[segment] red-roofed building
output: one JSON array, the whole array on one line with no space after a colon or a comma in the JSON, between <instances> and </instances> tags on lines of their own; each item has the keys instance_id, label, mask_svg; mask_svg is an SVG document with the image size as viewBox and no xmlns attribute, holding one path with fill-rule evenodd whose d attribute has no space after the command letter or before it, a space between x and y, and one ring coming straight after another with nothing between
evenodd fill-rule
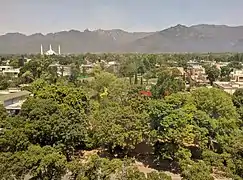
<instances>
[{"instance_id":1,"label":"red-roofed building","mask_svg":"<svg viewBox=\"0 0 243 180\"><path fill-rule=\"evenodd\" d=\"M140 91L140 95L141 94L145 96L151 97L152 95L151 91Z\"/></svg>"}]
</instances>

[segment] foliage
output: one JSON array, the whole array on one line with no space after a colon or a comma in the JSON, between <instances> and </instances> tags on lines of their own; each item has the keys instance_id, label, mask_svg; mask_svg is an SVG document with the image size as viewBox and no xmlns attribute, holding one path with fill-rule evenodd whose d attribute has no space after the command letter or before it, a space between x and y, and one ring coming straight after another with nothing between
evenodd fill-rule
<instances>
[{"instance_id":1,"label":"foliage","mask_svg":"<svg viewBox=\"0 0 243 180\"><path fill-rule=\"evenodd\" d=\"M4 106L0 106L0 169L1 179L23 179L25 175L30 175L34 179L59 179L68 174L70 178L84 180L95 179L115 179L119 180L130 179L142 180L147 179L172 179L161 171L163 163L167 162L167 168L178 171L184 179L202 179L210 180L215 173L219 173L223 176L235 179L243 179L242 143L243 137L242 121L243 113L243 92L240 88L231 96L216 88L191 88L191 92L185 89L186 78L176 69L171 67L182 66L186 72L189 66L188 62L192 59L199 61L232 61L229 65L221 68L221 71L214 66L206 66L206 72L211 84L220 77L222 79L229 79L231 70L239 68L242 61L242 54L230 54L226 55L216 54L120 54L92 54L88 53L83 55L53 56L28 55L32 60L28 62L20 62L25 58L18 56L12 56L1 58L1 64L7 64L6 59L11 59L11 63L16 66L21 64L21 70L18 78L1 76L0 81L1 90L11 86L26 83L31 86L26 87L32 94L24 103L19 115L11 115L6 112ZM92 73L84 72L89 77L84 80L79 78L81 65L90 63L97 63ZM143 173L134 162L134 159L143 161L158 169L150 173ZM107 62L115 61L118 65L117 70L107 72L109 68ZM64 78L61 67L70 67L70 75ZM152 97L141 95L140 91L152 91ZM97 155L86 156L84 152L92 152L98 151ZM139 147L144 144L150 149ZM143 77L148 82L143 84ZM150 78L158 82L153 83ZM61 64L60 67L54 64ZM141 83L138 82L141 77Z\"/></svg>"},{"instance_id":2,"label":"foliage","mask_svg":"<svg viewBox=\"0 0 243 180\"><path fill-rule=\"evenodd\" d=\"M153 85L152 92L153 96L157 98L167 96L171 94L176 92L183 91L185 88L185 83L179 78L177 78L178 74L178 73L174 71L165 70L161 72L160 71L158 78L157 84L154 87Z\"/></svg>"},{"instance_id":3,"label":"foliage","mask_svg":"<svg viewBox=\"0 0 243 180\"><path fill-rule=\"evenodd\" d=\"M41 179L45 180L54 179L61 179L62 176L66 174L66 158L60 153L53 148L48 146L43 147L31 145L26 151L20 151L12 154L8 153L1 153L1 171L0 169L2 179L12 177L19 179L25 177L26 175L30 175L32 179Z\"/></svg>"},{"instance_id":4,"label":"foliage","mask_svg":"<svg viewBox=\"0 0 243 180\"><path fill-rule=\"evenodd\" d=\"M96 137L102 145L106 146L112 149L116 147L120 147L126 150L132 149L138 144L142 142L148 138L148 133L149 128L146 114L142 113L142 114L137 113L129 107L120 107L115 104L114 103L112 107L108 107L103 110L101 110L96 114L94 118L99 121L95 128L97 132L98 137ZM108 130L106 127L110 127Z\"/></svg>"},{"instance_id":5,"label":"foliage","mask_svg":"<svg viewBox=\"0 0 243 180\"><path fill-rule=\"evenodd\" d=\"M217 80L220 75L220 70L214 65L212 66L205 66L205 71L207 75L208 80L209 80L211 85L213 85L213 82Z\"/></svg>"},{"instance_id":6,"label":"foliage","mask_svg":"<svg viewBox=\"0 0 243 180\"><path fill-rule=\"evenodd\" d=\"M220 78L221 76L222 80L229 81L230 79L230 73L232 72L232 68L228 66L223 66L222 68L221 66Z\"/></svg>"},{"instance_id":7,"label":"foliage","mask_svg":"<svg viewBox=\"0 0 243 180\"><path fill-rule=\"evenodd\" d=\"M84 159L83 159L80 161L76 161L76 160L69 163L69 169L73 172L72 176L74 179L87 180L85 179L94 180L101 179L105 180L109 180L111 176L117 173L117 171L121 169L122 167L123 162L121 160L117 159L110 160L106 158L101 158L97 155L92 155Z\"/></svg>"}]
</instances>

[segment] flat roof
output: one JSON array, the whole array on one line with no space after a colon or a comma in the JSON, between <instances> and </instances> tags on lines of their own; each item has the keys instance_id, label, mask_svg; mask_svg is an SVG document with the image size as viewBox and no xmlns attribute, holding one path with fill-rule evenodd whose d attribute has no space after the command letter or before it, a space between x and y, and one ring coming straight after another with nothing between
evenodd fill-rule
<instances>
[{"instance_id":1,"label":"flat roof","mask_svg":"<svg viewBox=\"0 0 243 180\"><path fill-rule=\"evenodd\" d=\"M7 100L12 99L23 96L27 96L31 93L28 91L21 91L13 93L12 93L1 95L0 96L0 102L3 102Z\"/></svg>"},{"instance_id":2,"label":"flat roof","mask_svg":"<svg viewBox=\"0 0 243 180\"><path fill-rule=\"evenodd\" d=\"M24 101L19 101L19 102L6 106L5 109L10 110L20 110L22 105Z\"/></svg>"}]
</instances>

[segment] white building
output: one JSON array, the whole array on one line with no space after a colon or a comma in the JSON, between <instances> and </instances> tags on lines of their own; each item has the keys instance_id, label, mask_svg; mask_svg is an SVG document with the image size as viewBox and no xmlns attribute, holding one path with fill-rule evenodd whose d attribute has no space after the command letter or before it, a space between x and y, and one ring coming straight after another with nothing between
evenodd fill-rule
<instances>
[{"instance_id":1,"label":"white building","mask_svg":"<svg viewBox=\"0 0 243 180\"><path fill-rule=\"evenodd\" d=\"M12 76L13 77L18 77L18 75L20 71L19 67L18 69L15 69L11 66L0 66L0 73L4 75Z\"/></svg>"},{"instance_id":2,"label":"white building","mask_svg":"<svg viewBox=\"0 0 243 180\"><path fill-rule=\"evenodd\" d=\"M0 66L0 71L1 73L5 70L12 69L14 68L11 66Z\"/></svg>"},{"instance_id":3,"label":"white building","mask_svg":"<svg viewBox=\"0 0 243 180\"><path fill-rule=\"evenodd\" d=\"M19 72L20 74L20 69L18 68L16 69L6 69L1 72L3 73L1 74L10 76L14 77L18 77Z\"/></svg>"},{"instance_id":4,"label":"white building","mask_svg":"<svg viewBox=\"0 0 243 180\"><path fill-rule=\"evenodd\" d=\"M53 49L52 51L52 46L50 43L49 50L45 52L45 55L61 55L61 48L59 44L58 48L58 53L56 53ZM40 51L41 55L44 55L43 51L43 47L41 44L41 53Z\"/></svg>"},{"instance_id":5,"label":"white building","mask_svg":"<svg viewBox=\"0 0 243 180\"><path fill-rule=\"evenodd\" d=\"M59 76L70 76L71 74L71 66L69 65L61 65L58 63L53 64L55 63L51 64L50 63L49 67L57 67L57 72Z\"/></svg>"},{"instance_id":6,"label":"white building","mask_svg":"<svg viewBox=\"0 0 243 180\"><path fill-rule=\"evenodd\" d=\"M231 78L231 82L243 82L243 70L234 70L234 71L230 73Z\"/></svg>"},{"instance_id":7,"label":"white building","mask_svg":"<svg viewBox=\"0 0 243 180\"><path fill-rule=\"evenodd\" d=\"M23 103L30 94L30 92L26 91L8 91L2 92L1 90L0 95L0 104L2 104L9 113L18 113L20 110Z\"/></svg>"},{"instance_id":8,"label":"white building","mask_svg":"<svg viewBox=\"0 0 243 180\"><path fill-rule=\"evenodd\" d=\"M231 76L230 82L214 82L215 85L219 88L230 94L233 94L237 89L242 88L243 88L243 70L233 70L235 71L231 72L230 76Z\"/></svg>"},{"instance_id":9,"label":"white building","mask_svg":"<svg viewBox=\"0 0 243 180\"><path fill-rule=\"evenodd\" d=\"M232 95L237 89L242 88L243 88L243 82L214 82L214 86L215 85L220 89L221 89L226 92Z\"/></svg>"}]
</instances>

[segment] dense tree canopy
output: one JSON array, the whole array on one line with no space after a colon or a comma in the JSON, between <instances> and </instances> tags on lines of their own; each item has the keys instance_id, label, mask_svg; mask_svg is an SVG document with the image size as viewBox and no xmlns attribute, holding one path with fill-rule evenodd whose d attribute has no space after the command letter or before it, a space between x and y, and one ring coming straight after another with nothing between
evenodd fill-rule
<instances>
[{"instance_id":1,"label":"dense tree canopy","mask_svg":"<svg viewBox=\"0 0 243 180\"><path fill-rule=\"evenodd\" d=\"M223 58L219 55L208 54L204 55L187 54L183 55L176 54L172 55L122 54L89 54L65 57L53 56L33 56L32 60L22 66L16 84L26 83L31 86L24 87L32 93L23 104L20 113L13 115L8 113L1 104L0 109L0 179L22 179L26 177L38 180L60 180L65 176L70 179L79 180L107 180L111 179L122 180L168 180L172 179L162 170L176 171L183 179L212 180L216 175L234 179L243 179L243 128L243 93L242 89L237 90L234 95L230 95L217 88L198 87L188 90L185 86L187 82L181 73L173 67L180 66L188 70L187 62L192 59L218 61ZM219 69L211 65L205 69L212 84L218 78L229 78L231 70L237 67L230 65L219 70ZM58 68L49 65L57 62L63 65L71 65L71 74L67 78L58 73ZM86 77L80 77L80 63L87 64L91 62L98 62L92 72L84 72ZM118 69L111 71L107 69L103 61L108 62L115 61L119 64ZM242 62L238 55L226 55L225 60L232 58L232 62ZM13 79L3 76L1 82L13 83ZM145 91L150 92L151 96L141 93ZM0 88L5 89L5 84L1 83ZM144 78L147 83L142 83Z\"/></svg>"}]
</instances>

